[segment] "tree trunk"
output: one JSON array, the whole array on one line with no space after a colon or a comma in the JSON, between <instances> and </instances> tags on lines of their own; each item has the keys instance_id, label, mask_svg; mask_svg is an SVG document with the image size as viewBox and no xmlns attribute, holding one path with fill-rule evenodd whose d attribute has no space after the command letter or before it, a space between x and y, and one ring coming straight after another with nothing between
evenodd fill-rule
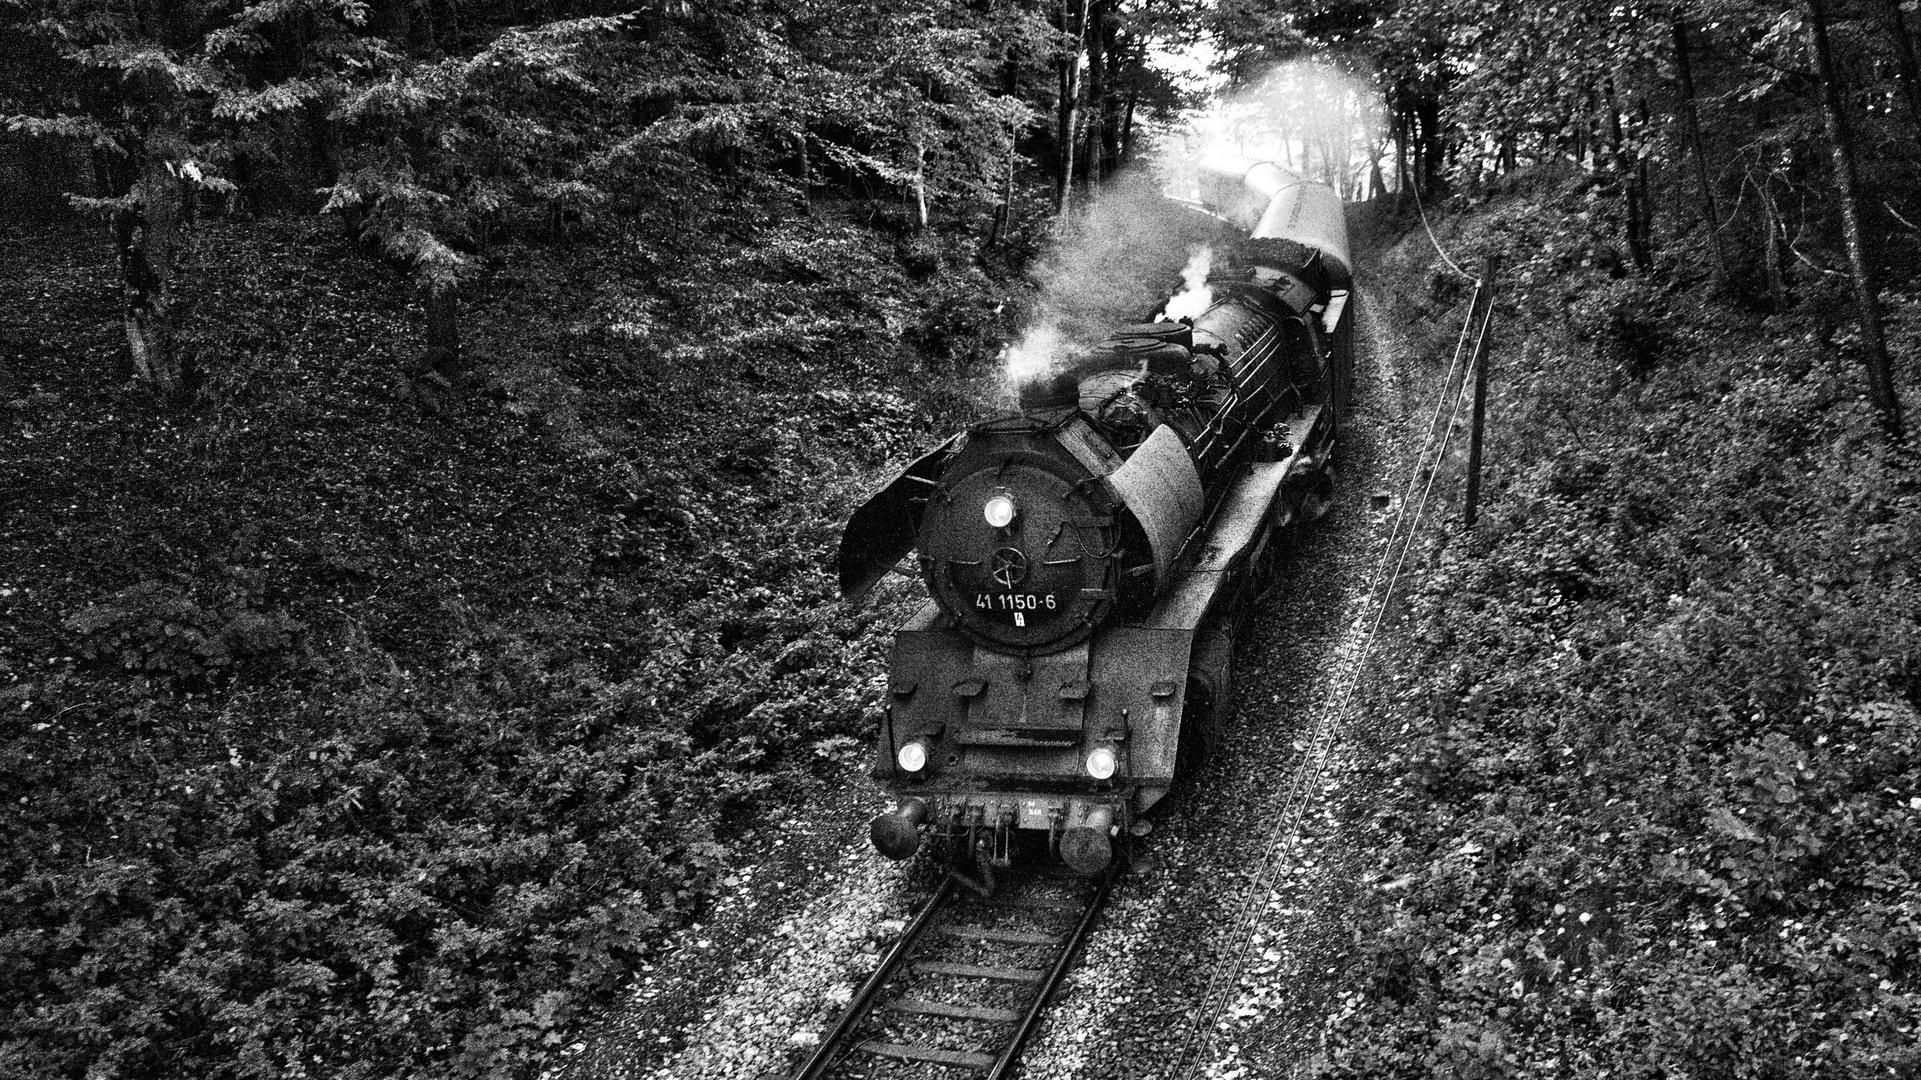
<instances>
[{"instance_id":1,"label":"tree trunk","mask_svg":"<svg viewBox=\"0 0 1921 1080\"><path fill-rule=\"evenodd\" d=\"M173 279L184 225L187 196L185 184L166 160L151 157L140 166L139 178L129 193L133 205L115 213L114 229L123 286L122 317L135 376L161 398L170 401L180 400L192 387L192 372L173 347L171 313Z\"/></svg>"},{"instance_id":2,"label":"tree trunk","mask_svg":"<svg viewBox=\"0 0 1921 1080\"><path fill-rule=\"evenodd\" d=\"M1403 111L1397 108L1392 111L1391 136L1394 145L1396 178L1394 212L1398 214L1402 208L1403 197L1408 187L1408 135Z\"/></svg>"},{"instance_id":3,"label":"tree trunk","mask_svg":"<svg viewBox=\"0 0 1921 1080\"><path fill-rule=\"evenodd\" d=\"M339 137L336 126L328 117L328 108L324 103L310 102L303 109L302 113L309 140L309 148L316 187L331 187L338 183L341 171Z\"/></svg>"},{"instance_id":4,"label":"tree trunk","mask_svg":"<svg viewBox=\"0 0 1921 1080\"><path fill-rule=\"evenodd\" d=\"M1118 161L1123 166L1131 161L1134 136L1134 120L1139 94L1138 89L1130 89L1127 99L1118 152Z\"/></svg>"},{"instance_id":5,"label":"tree trunk","mask_svg":"<svg viewBox=\"0 0 1921 1080\"><path fill-rule=\"evenodd\" d=\"M1107 83L1109 88L1102 128L1103 171L1109 173L1117 171L1122 163L1123 110L1131 104L1132 94L1122 95L1119 89L1139 81L1142 61L1123 50L1118 22L1112 18L1105 18L1103 25L1107 63Z\"/></svg>"},{"instance_id":6,"label":"tree trunk","mask_svg":"<svg viewBox=\"0 0 1921 1080\"><path fill-rule=\"evenodd\" d=\"M1432 189L1432 173L1439 170L1430 161L1431 146L1428 139L1425 119L1418 100L1411 100L1406 110L1412 157L1410 164L1417 197L1424 196Z\"/></svg>"},{"instance_id":7,"label":"tree trunk","mask_svg":"<svg viewBox=\"0 0 1921 1080\"><path fill-rule=\"evenodd\" d=\"M1073 18L1064 0L1061 12L1063 33L1073 33L1076 39L1074 50L1058 62L1060 98L1058 113L1057 145L1059 149L1060 174L1057 178L1056 209L1057 216L1064 218L1068 209L1070 189L1074 173L1081 89L1079 68L1081 56L1085 46L1085 32L1089 0L1078 0L1078 18Z\"/></svg>"},{"instance_id":8,"label":"tree trunk","mask_svg":"<svg viewBox=\"0 0 1921 1080\"><path fill-rule=\"evenodd\" d=\"M1590 84L1583 92L1580 104L1579 139L1580 151L1577 155L1577 163L1584 172L1591 174L1599 170L1601 162L1601 140L1598 120L1599 114L1599 104L1596 93Z\"/></svg>"},{"instance_id":9,"label":"tree trunk","mask_svg":"<svg viewBox=\"0 0 1921 1080\"><path fill-rule=\"evenodd\" d=\"M928 202L925 179L925 167L926 153L924 140L917 137L913 143L915 155L915 167L912 183L912 189L915 200L917 231L925 232L929 224Z\"/></svg>"},{"instance_id":10,"label":"tree trunk","mask_svg":"<svg viewBox=\"0 0 1921 1080\"><path fill-rule=\"evenodd\" d=\"M1823 112L1832 148L1833 166L1841 201L1844 236L1850 262L1852 282L1871 397L1892 441L1902 439L1901 407L1892 385L1890 366L1859 208L1858 180L1851 134L1847 126L1839 82L1830 53L1824 0L1807 0L1810 44L1822 90Z\"/></svg>"},{"instance_id":11,"label":"tree trunk","mask_svg":"<svg viewBox=\"0 0 1921 1080\"><path fill-rule=\"evenodd\" d=\"M1571 148L1571 158L1577 168L1586 168L1587 138L1590 122L1589 114L1577 105L1570 106L1570 116L1568 124L1568 138Z\"/></svg>"},{"instance_id":12,"label":"tree trunk","mask_svg":"<svg viewBox=\"0 0 1921 1080\"><path fill-rule=\"evenodd\" d=\"M444 373L451 370L459 361L461 350L460 328L458 315L459 299L459 286L450 284L437 287L429 287L425 299L426 359L432 367Z\"/></svg>"},{"instance_id":13,"label":"tree trunk","mask_svg":"<svg viewBox=\"0 0 1921 1080\"><path fill-rule=\"evenodd\" d=\"M1652 192L1650 154L1644 148L1636 153L1634 177L1635 190L1638 194L1638 205L1637 229L1644 251L1648 258L1648 269L1652 269L1652 254L1654 247L1653 224L1654 196ZM1653 130L1647 99L1643 96L1636 99L1635 108L1640 130L1645 138L1647 133Z\"/></svg>"},{"instance_id":14,"label":"tree trunk","mask_svg":"<svg viewBox=\"0 0 1921 1080\"><path fill-rule=\"evenodd\" d=\"M1013 193L1017 155L1017 131L1010 129L1007 134L1005 161L1004 184L1000 199L994 213L989 234L983 246L985 250L991 250L1008 229L1011 218L1011 202Z\"/></svg>"},{"instance_id":15,"label":"tree trunk","mask_svg":"<svg viewBox=\"0 0 1921 1080\"><path fill-rule=\"evenodd\" d=\"M1604 81L1604 95L1614 169L1624 190L1625 212L1624 226L1633 263L1638 271L1645 273L1652 268L1651 252L1645 230L1644 193L1641 186L1641 171L1628 149L1612 78Z\"/></svg>"},{"instance_id":16,"label":"tree trunk","mask_svg":"<svg viewBox=\"0 0 1921 1080\"><path fill-rule=\"evenodd\" d=\"M1448 148L1441 122L1441 104L1438 94L1424 91L1418 101L1423 147L1423 178L1427 192L1440 192L1443 186Z\"/></svg>"},{"instance_id":17,"label":"tree trunk","mask_svg":"<svg viewBox=\"0 0 1921 1080\"><path fill-rule=\"evenodd\" d=\"M1086 182L1090 200L1096 197L1102 180L1104 142L1103 125L1106 116L1107 78L1107 58L1105 54L1105 28L1106 0L1095 0L1086 8L1089 21L1083 34L1088 56L1088 120L1086 136Z\"/></svg>"},{"instance_id":18,"label":"tree trunk","mask_svg":"<svg viewBox=\"0 0 1921 1080\"><path fill-rule=\"evenodd\" d=\"M1786 285L1783 271L1782 238L1785 233L1785 226L1780 216L1778 207L1771 191L1771 179L1763 182L1760 190L1763 222L1766 232L1764 251L1764 262L1768 295L1771 310L1778 313L1786 310L1787 304Z\"/></svg>"},{"instance_id":19,"label":"tree trunk","mask_svg":"<svg viewBox=\"0 0 1921 1080\"><path fill-rule=\"evenodd\" d=\"M1683 131L1689 153L1693 159L1701 211L1717 278L1724 286L1732 281L1720 229L1720 221L1699 124L1696 93L1692 75L1691 50L1685 23L1678 18L1670 22L1681 94Z\"/></svg>"},{"instance_id":20,"label":"tree trunk","mask_svg":"<svg viewBox=\"0 0 1921 1080\"><path fill-rule=\"evenodd\" d=\"M813 210L811 202L812 169L806 131L804 127L793 132L791 136L795 146L797 180L803 213L812 217Z\"/></svg>"},{"instance_id":21,"label":"tree trunk","mask_svg":"<svg viewBox=\"0 0 1921 1080\"><path fill-rule=\"evenodd\" d=\"M1073 169L1074 141L1073 136L1074 120L1072 103L1074 94L1073 59L1063 57L1057 61L1057 84L1058 100L1056 124L1056 153L1057 163L1055 211L1058 218L1064 216L1068 205L1069 187Z\"/></svg>"},{"instance_id":22,"label":"tree trunk","mask_svg":"<svg viewBox=\"0 0 1921 1080\"><path fill-rule=\"evenodd\" d=\"M1918 68L1913 38L1906 24L1899 0L1881 0L1882 14L1893 39L1897 64L1897 80L1900 84L1912 121L1916 126L1917 135L1921 137L1921 68Z\"/></svg>"}]
</instances>

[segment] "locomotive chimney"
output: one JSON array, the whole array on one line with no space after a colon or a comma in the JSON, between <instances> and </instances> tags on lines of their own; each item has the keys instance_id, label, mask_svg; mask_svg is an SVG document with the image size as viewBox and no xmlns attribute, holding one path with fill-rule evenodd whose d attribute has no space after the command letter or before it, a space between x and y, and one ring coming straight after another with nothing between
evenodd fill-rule
<instances>
[{"instance_id":1,"label":"locomotive chimney","mask_svg":"<svg viewBox=\"0 0 1921 1080\"><path fill-rule=\"evenodd\" d=\"M1072 407L1078 404L1080 374L1071 369L1041 375L1023 382L1018 387L1019 404L1023 412L1044 411Z\"/></svg>"}]
</instances>

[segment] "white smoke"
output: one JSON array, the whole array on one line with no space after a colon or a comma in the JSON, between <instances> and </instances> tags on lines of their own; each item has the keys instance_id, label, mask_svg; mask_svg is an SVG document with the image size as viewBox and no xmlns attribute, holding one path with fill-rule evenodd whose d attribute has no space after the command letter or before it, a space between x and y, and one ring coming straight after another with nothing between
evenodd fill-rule
<instances>
[{"instance_id":1,"label":"white smoke","mask_svg":"<svg viewBox=\"0 0 1921 1080\"><path fill-rule=\"evenodd\" d=\"M1319 58L1284 62L1243 80L1238 89L1182 116L1186 158L1173 169L1174 191L1192 192L1191 163L1217 156L1268 161L1315 181L1327 183L1349 199L1370 195L1375 170L1392 171L1391 155L1385 155L1387 130L1379 93L1370 83Z\"/></svg>"},{"instance_id":2,"label":"white smoke","mask_svg":"<svg viewBox=\"0 0 1921 1080\"><path fill-rule=\"evenodd\" d=\"M1061 362L1068 345L1060 327L1053 322L1043 322L1028 327L1017 342L1008 344L1000 354L1006 382L1009 386L1016 386L1045 376Z\"/></svg>"},{"instance_id":3,"label":"white smoke","mask_svg":"<svg viewBox=\"0 0 1921 1080\"><path fill-rule=\"evenodd\" d=\"M1207 282L1214 255L1210 246L1203 245L1195 249L1181 273L1182 285L1180 292L1170 299L1164 310L1157 317L1157 321L1176 321L1183 318L1194 319L1204 313L1213 302L1213 293Z\"/></svg>"},{"instance_id":4,"label":"white smoke","mask_svg":"<svg viewBox=\"0 0 1921 1080\"><path fill-rule=\"evenodd\" d=\"M1174 277L1179 261L1221 234L1218 221L1164 197L1156 180L1144 170L1113 177L1096 203L1079 208L1052 248L1028 271L1036 289L1018 339L1000 352L1008 397L1020 384L1046 377L1121 325L1141 322L1165 302L1167 283ZM1198 280L1204 284L1207 270L1202 268Z\"/></svg>"},{"instance_id":5,"label":"white smoke","mask_svg":"<svg viewBox=\"0 0 1921 1080\"><path fill-rule=\"evenodd\" d=\"M1024 312L1020 337L1001 351L1007 400L1021 383L1046 377L1119 326L1144 321L1145 313L1161 308L1160 319L1200 316L1214 299L1206 283L1215 255L1208 243L1229 243L1240 235L1199 211L1162 195L1162 189L1184 196L1200 194L1199 161L1216 154L1270 161L1356 196L1372 192L1372 177L1393 164L1383 161L1385 132L1377 94L1366 83L1321 61L1284 64L1253 79L1239 92L1215 99L1208 108L1187 114L1184 130L1172 131L1152 167L1113 176L1097 200L1079 205L1052 248L1029 271L1036 292ZM1180 291L1163 305L1167 287L1183 254L1187 257Z\"/></svg>"}]
</instances>

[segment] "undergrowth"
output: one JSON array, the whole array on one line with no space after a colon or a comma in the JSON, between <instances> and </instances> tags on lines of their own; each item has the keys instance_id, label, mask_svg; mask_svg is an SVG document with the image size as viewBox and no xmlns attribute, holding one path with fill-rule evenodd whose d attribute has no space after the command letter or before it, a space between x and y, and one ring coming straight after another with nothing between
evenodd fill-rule
<instances>
[{"instance_id":1,"label":"undergrowth","mask_svg":"<svg viewBox=\"0 0 1921 1080\"><path fill-rule=\"evenodd\" d=\"M585 245L502 247L469 296L465 363L436 369L414 360L417 318L379 267L312 222L207 223L198 236L181 325L206 379L196 405L164 412L116 381L110 250L97 236L56 224L17 232L0 258L9 293L36 298L7 322L5 486L29 497L10 508L0 579L0 806L0 1077L531 1076L574 1023L712 897L766 806L811 777L838 776L875 722L882 639L904 600L858 614L838 609L830 556L844 512L887 470L972 416L1013 283L976 270L965 232L909 244L834 211L795 218L766 191L684 208L674 220L621 219Z\"/></svg>"},{"instance_id":2,"label":"undergrowth","mask_svg":"<svg viewBox=\"0 0 1921 1080\"><path fill-rule=\"evenodd\" d=\"M1448 524L1421 537L1427 573L1403 609L1406 649L1394 675L1405 744L1378 766L1387 795L1362 834L1381 851L1375 887L1355 917L1355 983L1329 1024L1323 1077L1899 1076L1920 1070L1921 990L1912 978L1921 954L1921 598L1921 498L1912 457L1888 449L1867 403L1846 310L1821 280L1805 281L1799 309L1766 314L1714 295L1685 248L1649 278L1631 277L1608 252L1619 242L1573 186L1535 179L1441 229L1457 260L1505 255L1489 422L1489 503L1474 535ZM1466 292L1444 288L1419 231L1387 255L1384 295L1437 378L1451 350ZM1916 296L1894 292L1899 386L1916 383Z\"/></svg>"}]
</instances>

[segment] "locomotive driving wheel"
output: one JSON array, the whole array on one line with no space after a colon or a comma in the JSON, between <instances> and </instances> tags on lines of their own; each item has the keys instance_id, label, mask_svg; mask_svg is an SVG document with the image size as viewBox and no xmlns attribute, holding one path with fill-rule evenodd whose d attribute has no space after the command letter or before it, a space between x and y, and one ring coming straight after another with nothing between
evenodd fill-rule
<instances>
[{"instance_id":1,"label":"locomotive driving wheel","mask_svg":"<svg viewBox=\"0 0 1921 1080\"><path fill-rule=\"evenodd\" d=\"M1332 464L1323 464L1315 472L1307 484L1303 493L1300 514L1301 521L1312 523L1320 520L1331 508L1335 492L1335 476Z\"/></svg>"}]
</instances>

